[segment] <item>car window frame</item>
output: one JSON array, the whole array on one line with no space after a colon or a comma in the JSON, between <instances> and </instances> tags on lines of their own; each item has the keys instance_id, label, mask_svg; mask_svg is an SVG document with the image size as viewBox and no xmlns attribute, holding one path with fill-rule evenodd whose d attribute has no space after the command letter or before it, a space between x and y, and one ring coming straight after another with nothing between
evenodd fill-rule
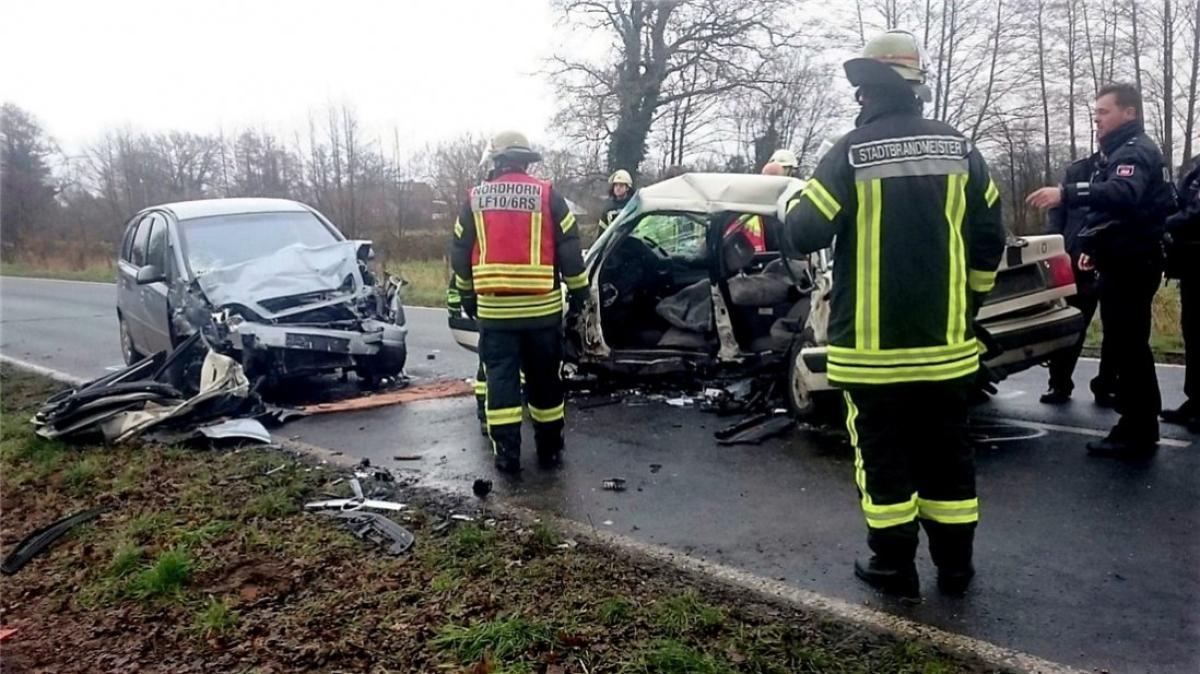
<instances>
[{"instance_id":1,"label":"car window frame","mask_svg":"<svg viewBox=\"0 0 1200 674\"><path fill-rule=\"evenodd\" d=\"M167 270L168 246L168 231L166 219L161 213L155 212L150 214L149 230L147 235L144 266L156 265L160 273L165 274ZM158 260L151 260L151 245L156 231L161 231L162 241Z\"/></svg>"},{"instance_id":2,"label":"car window frame","mask_svg":"<svg viewBox=\"0 0 1200 674\"><path fill-rule=\"evenodd\" d=\"M132 239L129 260L130 264L139 269L145 266L145 256L149 233L149 226L152 221L152 213L146 213L138 222L136 231ZM139 246L139 240L141 248L141 260L136 259ZM145 237L141 236L145 230Z\"/></svg>"}]
</instances>

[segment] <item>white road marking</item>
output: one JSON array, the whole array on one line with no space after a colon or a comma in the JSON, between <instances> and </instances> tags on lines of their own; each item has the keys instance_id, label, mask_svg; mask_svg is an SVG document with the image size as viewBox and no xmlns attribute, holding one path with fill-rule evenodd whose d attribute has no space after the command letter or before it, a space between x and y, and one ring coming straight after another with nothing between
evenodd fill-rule
<instances>
[{"instance_id":1,"label":"white road marking","mask_svg":"<svg viewBox=\"0 0 1200 674\"><path fill-rule=\"evenodd\" d=\"M0 275L0 279L5 280L9 280L14 279L55 283L68 284L98 285L103 286L111 286L115 287L116 282L101 282L61 279L5 275Z\"/></svg>"},{"instance_id":2,"label":"white road marking","mask_svg":"<svg viewBox=\"0 0 1200 674\"><path fill-rule=\"evenodd\" d=\"M1044 423L1035 421L997 417L993 417L993 419L1014 425L1027 427L1027 428L1070 433L1092 437L1102 438L1108 436L1108 431L1082 427ZM1180 448L1190 447L1193 442L1170 438L1163 438L1159 440L1159 445Z\"/></svg>"},{"instance_id":3,"label":"white road marking","mask_svg":"<svg viewBox=\"0 0 1200 674\"><path fill-rule=\"evenodd\" d=\"M0 362L64 383L76 386L85 382L85 379L57 370L2 354L0 354Z\"/></svg>"}]
</instances>

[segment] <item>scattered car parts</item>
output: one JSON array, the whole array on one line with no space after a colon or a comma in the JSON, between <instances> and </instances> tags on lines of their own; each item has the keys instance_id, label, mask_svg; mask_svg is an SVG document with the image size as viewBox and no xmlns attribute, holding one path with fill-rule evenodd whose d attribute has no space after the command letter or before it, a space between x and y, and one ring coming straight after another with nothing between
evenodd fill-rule
<instances>
[{"instance_id":1,"label":"scattered car parts","mask_svg":"<svg viewBox=\"0 0 1200 674\"><path fill-rule=\"evenodd\" d=\"M398 511L405 508L406 504L389 501L369 498L364 494L361 483L358 478L350 478L349 483L354 496L347 498L341 498L310 502L306 503L304 507L309 510L326 510L333 509L343 511L355 511L365 508L381 510Z\"/></svg>"},{"instance_id":2,"label":"scattered car parts","mask_svg":"<svg viewBox=\"0 0 1200 674\"><path fill-rule=\"evenodd\" d=\"M340 519L345 527L359 539L371 541L381 546L386 546L387 553L400 556L411 548L415 540L412 533L397 523L381 514L355 510L357 511L334 511L326 514Z\"/></svg>"},{"instance_id":3,"label":"scattered car parts","mask_svg":"<svg viewBox=\"0 0 1200 674\"><path fill-rule=\"evenodd\" d=\"M91 520L110 509L106 505L82 511L56 521L31 533L18 543L0 564L0 572L6 575L13 575L30 562L33 558L49 549L63 536L78 525Z\"/></svg>"},{"instance_id":4,"label":"scattered car parts","mask_svg":"<svg viewBox=\"0 0 1200 674\"><path fill-rule=\"evenodd\" d=\"M750 444L760 444L766 440L782 434L795 426L795 419L785 410L773 410L773 411L756 415L713 433L720 445Z\"/></svg>"}]
</instances>

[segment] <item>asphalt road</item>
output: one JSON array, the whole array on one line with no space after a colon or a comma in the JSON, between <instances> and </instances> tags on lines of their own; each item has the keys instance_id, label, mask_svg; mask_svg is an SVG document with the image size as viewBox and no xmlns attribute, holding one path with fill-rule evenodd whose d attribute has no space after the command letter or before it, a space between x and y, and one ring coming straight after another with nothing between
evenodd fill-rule
<instances>
[{"instance_id":1,"label":"asphalt road","mask_svg":"<svg viewBox=\"0 0 1200 674\"><path fill-rule=\"evenodd\" d=\"M932 588L934 573L922 552L926 602L911 608L884 599L853 580L849 563L865 552L864 529L852 482L852 459L845 447L824 435L801 431L757 447L721 447L711 433L731 421L695 410L656 403L571 409L569 416L566 466L552 473L529 468L519 482L497 481L499 497L857 604L867 604L901 616L1073 666L1116 672L1200 672L1200 457L1188 432L1163 425L1164 443L1155 458L1138 463L1088 458L1082 444L1112 424L1112 413L1094 407L1085 393L1067 407L1047 408L1035 400L1044 387L1045 371L1035 369L1003 383L999 396L974 414L983 515L977 542L978 579L969 597L953 601ZM465 491L476 476L492 476L489 453L479 433L470 398L427 402L365 412L316 416L288 425L288 436L401 470L416 470L429 482ZM111 287L7 278L0 279L0 354L80 376L92 376L119 362ZM475 357L457 348L449 338L441 310L410 310L410 373L419 376L471 376ZM1183 369L1160 367L1160 382L1168 405L1179 403ZM600 489L603 478L626 477L629 489L618 494ZM1082 393L1096 363L1085 360L1076 376ZM394 462L399 454L423 456L421 461Z\"/></svg>"}]
</instances>

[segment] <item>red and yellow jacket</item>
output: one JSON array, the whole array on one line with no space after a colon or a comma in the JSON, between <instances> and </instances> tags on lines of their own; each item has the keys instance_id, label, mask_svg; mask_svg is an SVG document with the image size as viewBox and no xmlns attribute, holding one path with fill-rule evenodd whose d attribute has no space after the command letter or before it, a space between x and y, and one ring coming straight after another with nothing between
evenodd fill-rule
<instances>
[{"instance_id":1,"label":"red and yellow jacket","mask_svg":"<svg viewBox=\"0 0 1200 674\"><path fill-rule=\"evenodd\" d=\"M587 283L575 217L564 200L548 182L514 170L491 178L471 189L454 226L451 260L458 289L477 293L478 319L483 326L498 328L540 327L560 324L563 304L562 285L572 292L585 292Z\"/></svg>"}]
</instances>

